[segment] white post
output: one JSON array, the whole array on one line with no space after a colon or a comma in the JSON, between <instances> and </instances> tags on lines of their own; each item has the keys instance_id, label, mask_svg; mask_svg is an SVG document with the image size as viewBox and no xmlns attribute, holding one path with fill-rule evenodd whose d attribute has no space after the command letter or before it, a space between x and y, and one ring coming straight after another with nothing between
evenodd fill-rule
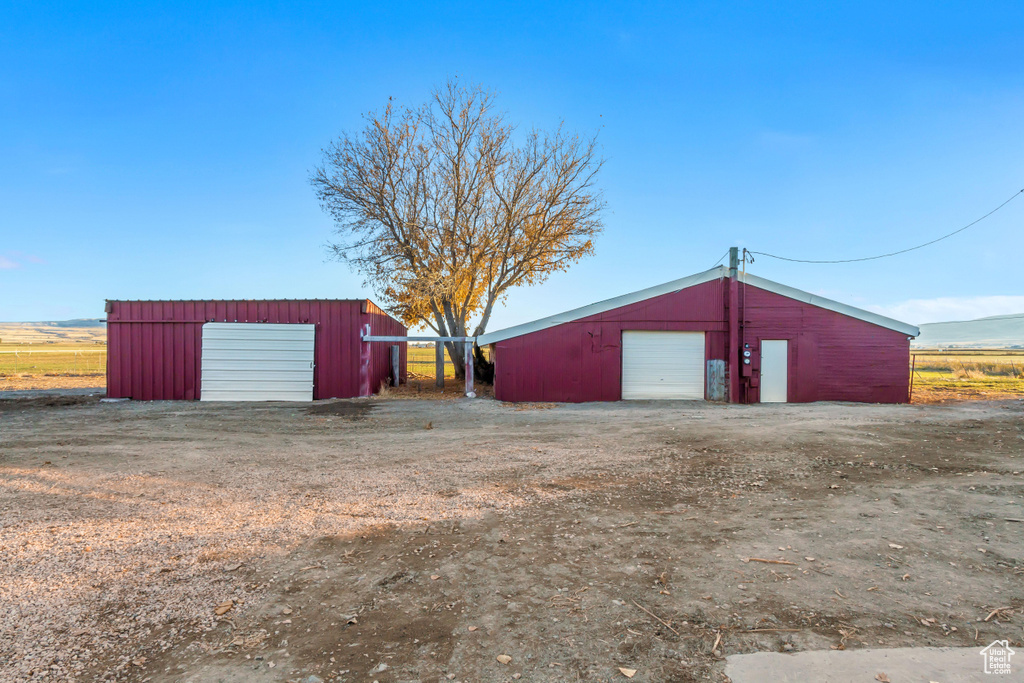
<instances>
[{"instance_id":1,"label":"white post","mask_svg":"<svg viewBox=\"0 0 1024 683\"><path fill-rule=\"evenodd\" d=\"M473 366L473 342L464 342L465 354L465 395L470 398L474 398L476 395L474 391L473 377L474 373Z\"/></svg>"}]
</instances>

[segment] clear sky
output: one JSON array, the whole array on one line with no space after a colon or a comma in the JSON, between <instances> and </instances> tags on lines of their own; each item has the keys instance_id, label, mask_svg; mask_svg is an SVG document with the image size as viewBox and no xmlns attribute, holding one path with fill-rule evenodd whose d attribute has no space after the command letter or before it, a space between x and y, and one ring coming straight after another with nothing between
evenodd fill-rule
<instances>
[{"instance_id":1,"label":"clear sky","mask_svg":"<svg viewBox=\"0 0 1024 683\"><path fill-rule=\"evenodd\" d=\"M358 274L326 257L332 222L319 208L307 179L325 144L391 98L416 105L451 74L496 90L509 117L524 127L566 125L583 133L598 131L607 165L600 180L610 209L596 255L534 289L514 290L492 320L491 331L705 270L732 245L802 258L851 258L910 246L965 225L1024 187L1024 2L741 3L354 3L0 3L0 321L101 317L106 298L374 298ZM851 265L799 265L757 258L752 273L915 323L1024 311L1024 197L973 229L927 249L891 259Z\"/></svg>"}]
</instances>

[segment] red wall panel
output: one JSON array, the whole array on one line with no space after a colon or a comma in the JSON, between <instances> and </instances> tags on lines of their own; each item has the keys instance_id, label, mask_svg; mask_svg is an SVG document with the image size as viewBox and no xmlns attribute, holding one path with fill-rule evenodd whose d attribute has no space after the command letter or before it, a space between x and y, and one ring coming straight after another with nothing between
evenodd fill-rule
<instances>
[{"instance_id":1,"label":"red wall panel","mask_svg":"<svg viewBox=\"0 0 1024 683\"><path fill-rule=\"evenodd\" d=\"M495 397L507 401L552 401L563 402L614 401L621 399L621 339L623 330L706 331L706 358L724 358L727 332L724 310L724 281L716 280L529 334L498 342L494 346L496 364Z\"/></svg>"},{"instance_id":2,"label":"red wall panel","mask_svg":"<svg viewBox=\"0 0 1024 683\"><path fill-rule=\"evenodd\" d=\"M576 402L620 400L621 396L621 338L623 330L705 331L706 359L730 359L729 339L728 328L728 281L724 278L493 344L496 363L495 395L499 400ZM739 285L740 350L746 342L755 350L752 376L742 378L739 401L758 402L759 346L761 339L789 339L789 401L798 402L825 400L905 403L908 399L909 340L905 334L748 285Z\"/></svg>"},{"instance_id":3,"label":"red wall panel","mask_svg":"<svg viewBox=\"0 0 1024 683\"><path fill-rule=\"evenodd\" d=\"M359 368L362 325L370 324L374 334L404 336L407 329L368 300L270 300L266 301L109 301L107 318L108 348L107 396L140 400L192 400L200 398L202 324L207 322L282 323L310 323L316 325L315 342L314 399L360 396ZM370 390L375 391L390 375L390 345L372 343L369 373ZM406 345L402 343L401 368L405 379Z\"/></svg>"},{"instance_id":4,"label":"red wall panel","mask_svg":"<svg viewBox=\"0 0 1024 683\"><path fill-rule=\"evenodd\" d=\"M789 339L789 402L836 401L903 403L909 399L909 338L903 333L754 287L741 285L740 294L742 323L741 340L757 352L762 339ZM745 400L750 403L759 401L759 386L747 386ZM759 371L759 354L755 353L753 366L755 379Z\"/></svg>"}]
</instances>

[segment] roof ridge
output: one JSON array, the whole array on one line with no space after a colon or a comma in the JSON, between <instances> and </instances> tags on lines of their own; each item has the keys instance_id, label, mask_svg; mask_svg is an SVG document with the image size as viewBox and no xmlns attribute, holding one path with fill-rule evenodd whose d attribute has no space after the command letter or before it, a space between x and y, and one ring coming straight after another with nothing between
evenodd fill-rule
<instances>
[{"instance_id":1,"label":"roof ridge","mask_svg":"<svg viewBox=\"0 0 1024 683\"><path fill-rule=\"evenodd\" d=\"M728 276L729 268L725 266L717 266L703 272L566 311L550 316L482 335L476 339L478 344L485 345L539 331L545 329L674 292ZM821 308L835 312L915 337L920 336L919 328L885 316L839 302L745 272L738 273L738 279L746 284Z\"/></svg>"}]
</instances>

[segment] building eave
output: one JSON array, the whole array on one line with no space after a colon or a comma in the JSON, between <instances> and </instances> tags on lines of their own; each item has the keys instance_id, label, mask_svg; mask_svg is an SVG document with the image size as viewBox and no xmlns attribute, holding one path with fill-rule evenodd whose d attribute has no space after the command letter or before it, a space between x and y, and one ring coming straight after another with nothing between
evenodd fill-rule
<instances>
[{"instance_id":1,"label":"building eave","mask_svg":"<svg viewBox=\"0 0 1024 683\"><path fill-rule=\"evenodd\" d=\"M875 313L858 308L785 285L771 281L749 273L739 273L739 279L749 285L824 309L833 311L849 317L857 319L905 334L910 337L916 337L920 335L920 331L918 327Z\"/></svg>"},{"instance_id":2,"label":"building eave","mask_svg":"<svg viewBox=\"0 0 1024 683\"><path fill-rule=\"evenodd\" d=\"M526 323L481 335L477 339L477 344L486 345L525 335L592 316L715 280L728 277L729 269L723 265L709 270L659 285L584 306ZM818 307L902 333L910 337L917 337L920 333L919 328L884 316L778 283L747 273L739 273L739 280L749 285Z\"/></svg>"},{"instance_id":3,"label":"building eave","mask_svg":"<svg viewBox=\"0 0 1024 683\"><path fill-rule=\"evenodd\" d=\"M476 339L478 344L485 345L524 335L612 310L659 296L672 293L707 282L719 279L728 275L728 268L721 266L703 272L666 283L602 301L544 318L482 335Z\"/></svg>"}]
</instances>

